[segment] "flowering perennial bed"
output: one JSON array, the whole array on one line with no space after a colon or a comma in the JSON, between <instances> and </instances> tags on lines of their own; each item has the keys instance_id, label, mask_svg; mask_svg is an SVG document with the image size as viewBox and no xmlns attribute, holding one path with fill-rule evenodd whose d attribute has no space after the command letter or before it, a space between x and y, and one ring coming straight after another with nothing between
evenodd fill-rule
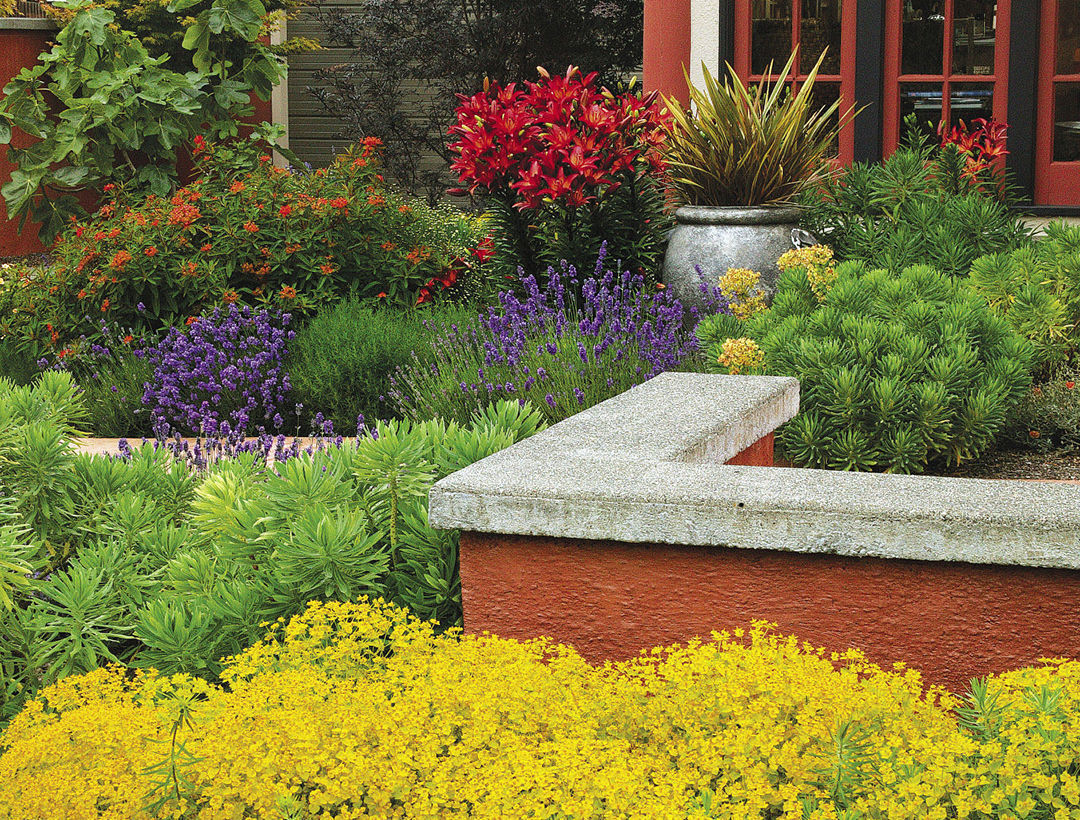
<instances>
[{"instance_id":1,"label":"flowering perennial bed","mask_svg":"<svg viewBox=\"0 0 1080 820\"><path fill-rule=\"evenodd\" d=\"M758 624L750 631L653 651L632 662L593 668L571 649L542 640L520 643L487 636L436 635L432 627L381 601L314 604L290 622L273 625L266 639L227 663L223 689L189 677L104 669L57 684L26 708L0 739L0 815L25 818L133 817L152 804L184 817L484 817L783 818L791 820L838 818L1080 818L1080 663L1059 661L977 683L966 700L923 685L914 669L873 667L856 650L833 656Z\"/></svg>"}]
</instances>

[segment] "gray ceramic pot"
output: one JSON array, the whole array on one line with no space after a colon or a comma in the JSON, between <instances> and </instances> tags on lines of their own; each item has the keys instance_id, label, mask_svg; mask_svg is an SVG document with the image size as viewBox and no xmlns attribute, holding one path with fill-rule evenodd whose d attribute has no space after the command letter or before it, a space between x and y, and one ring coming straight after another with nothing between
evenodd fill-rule
<instances>
[{"instance_id":1,"label":"gray ceramic pot","mask_svg":"<svg viewBox=\"0 0 1080 820\"><path fill-rule=\"evenodd\" d=\"M770 298L779 272L776 263L782 254L793 247L792 234L799 220L800 210L795 207L742 207L682 206L675 212L676 225L670 235L663 267L663 279L666 286L686 307L703 305L699 283L702 277L712 285L731 267L753 269L761 274L761 285Z\"/></svg>"}]
</instances>

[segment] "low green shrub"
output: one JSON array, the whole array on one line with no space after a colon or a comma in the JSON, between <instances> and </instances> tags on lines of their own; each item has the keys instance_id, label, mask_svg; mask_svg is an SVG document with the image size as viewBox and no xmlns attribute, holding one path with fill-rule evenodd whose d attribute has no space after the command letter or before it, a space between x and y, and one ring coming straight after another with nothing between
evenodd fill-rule
<instances>
[{"instance_id":1,"label":"low green shrub","mask_svg":"<svg viewBox=\"0 0 1080 820\"><path fill-rule=\"evenodd\" d=\"M289 622L274 624L266 638L226 664L224 688L195 679L107 668L54 685L14 720L0 739L0 815L21 818L150 816L294 818L597 818L765 820L966 820L1071 819L1080 815L1080 731L1080 661L1056 660L974 682L969 693L956 695L923 685L915 669L876 667L857 649L831 654L763 625L663 649L613 665L591 666L572 648L541 639L521 643L488 635L443 635L383 601L314 605Z\"/></svg>"},{"instance_id":2,"label":"low green shrub","mask_svg":"<svg viewBox=\"0 0 1080 820\"><path fill-rule=\"evenodd\" d=\"M1045 236L1031 244L1012 251L988 255L975 260L970 270L970 282L996 313L1005 317L1015 329L1032 343L1036 356L1035 364L1040 376L1070 360L1080 346L1080 237L1080 226L1070 226L1063 222L1052 222L1045 227Z\"/></svg>"},{"instance_id":3,"label":"low green shrub","mask_svg":"<svg viewBox=\"0 0 1080 820\"><path fill-rule=\"evenodd\" d=\"M72 369L83 392L83 398L88 414L86 428L93 436L114 438L127 437L153 437L153 427L150 413L143 404L144 384L152 380L153 369L147 359L119 351L105 358L76 365Z\"/></svg>"},{"instance_id":4,"label":"low green shrub","mask_svg":"<svg viewBox=\"0 0 1080 820\"><path fill-rule=\"evenodd\" d=\"M4 263L0 268L0 377L8 378L18 384L28 384L39 370L32 351L17 343L16 339L10 335L13 321L17 324L21 319L16 312L23 301L20 291L26 287L32 276L41 268L30 263Z\"/></svg>"},{"instance_id":5,"label":"low green shrub","mask_svg":"<svg viewBox=\"0 0 1080 820\"><path fill-rule=\"evenodd\" d=\"M697 329L712 369L729 373L735 358L759 372L798 377L801 383L801 413L780 429L778 441L785 456L800 466L919 473L936 460L954 464L976 457L992 445L1012 410L1030 386L1031 346L965 284L927 266L910 266L897 274L851 262L836 267L836 277L822 299L814 290L804 268L794 267L782 272L772 307L735 329L730 318L704 320Z\"/></svg>"},{"instance_id":6,"label":"low green shrub","mask_svg":"<svg viewBox=\"0 0 1080 820\"><path fill-rule=\"evenodd\" d=\"M0 377L6 378L18 385L26 385L30 383L39 371L36 363L28 352L13 341L0 336Z\"/></svg>"},{"instance_id":7,"label":"low green shrub","mask_svg":"<svg viewBox=\"0 0 1080 820\"><path fill-rule=\"evenodd\" d=\"M408 365L415 351L420 362L427 362L432 345L431 339L435 325L454 324L466 325L475 322L476 310L449 304L406 312L374 306L370 301L350 299L324 309L298 331L289 348L288 370L293 396L310 413L317 411L333 422L335 431L349 433L355 428L359 414L369 421L393 415L394 409L386 400L391 388L391 377L397 368Z\"/></svg>"},{"instance_id":8,"label":"low green shrub","mask_svg":"<svg viewBox=\"0 0 1080 820\"><path fill-rule=\"evenodd\" d=\"M831 246L841 260L865 262L869 268L881 268L896 273L912 265L927 264L953 276L965 276L978 256L1014 250L1027 242L1030 233L1019 216L1011 212L994 187L968 172L970 154L956 145L935 146L914 136L883 163L856 163L833 176L819 187L804 194L801 201L805 209L802 226Z\"/></svg>"},{"instance_id":9,"label":"low green shrub","mask_svg":"<svg viewBox=\"0 0 1080 820\"><path fill-rule=\"evenodd\" d=\"M310 600L347 600L362 594L384 596L445 627L461 621L456 532L436 531L427 526L427 494L432 482L537 431L543 422L535 410L509 402L489 407L469 424L383 422L362 436L270 464L252 452L214 462L199 473L165 449L143 444L125 459L75 453L71 440L86 411L70 374L49 371L32 387L16 388L0 381L0 671L0 721L11 715L40 685L112 662L215 675L221 657L239 651L262 633L262 623L297 613Z\"/></svg>"}]
</instances>

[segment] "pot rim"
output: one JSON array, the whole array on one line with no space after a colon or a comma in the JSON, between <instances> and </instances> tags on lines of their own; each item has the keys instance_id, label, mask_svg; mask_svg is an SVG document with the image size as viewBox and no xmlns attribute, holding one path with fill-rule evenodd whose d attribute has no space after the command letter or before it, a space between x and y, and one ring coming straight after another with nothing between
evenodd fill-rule
<instances>
[{"instance_id":1,"label":"pot rim","mask_svg":"<svg viewBox=\"0 0 1080 820\"><path fill-rule=\"evenodd\" d=\"M676 221L681 224L716 225L770 225L798 223L803 213L803 208L793 205L769 206L714 206L686 205L678 208L675 213Z\"/></svg>"}]
</instances>

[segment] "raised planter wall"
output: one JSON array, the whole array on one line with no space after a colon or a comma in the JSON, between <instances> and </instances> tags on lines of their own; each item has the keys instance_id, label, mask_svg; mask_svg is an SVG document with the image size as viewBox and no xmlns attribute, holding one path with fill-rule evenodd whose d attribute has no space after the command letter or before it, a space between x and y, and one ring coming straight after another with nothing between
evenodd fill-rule
<instances>
[{"instance_id":1,"label":"raised planter wall","mask_svg":"<svg viewBox=\"0 0 1080 820\"><path fill-rule=\"evenodd\" d=\"M462 529L461 564L465 629L521 639L545 635L573 645L592 661L630 657L642 650L768 619L785 632L836 651L857 646L879 663L907 662L932 682L960 689L970 678L1037 662L1040 657L1080 656L1080 486L1049 483L843 473L762 466L771 463L771 431L798 410L797 382L792 379L666 374L442 480L431 490L430 519L436 527Z\"/></svg>"}]
</instances>

